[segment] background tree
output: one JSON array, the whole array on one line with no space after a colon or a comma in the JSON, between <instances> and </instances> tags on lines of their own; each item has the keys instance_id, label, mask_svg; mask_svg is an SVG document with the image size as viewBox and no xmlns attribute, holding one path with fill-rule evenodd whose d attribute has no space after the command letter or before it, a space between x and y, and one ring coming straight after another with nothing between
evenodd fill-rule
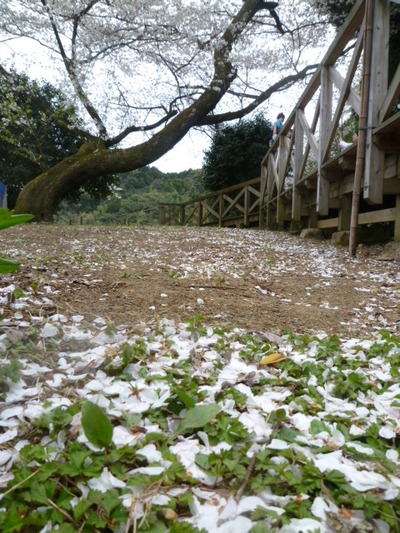
<instances>
[{"instance_id":1,"label":"background tree","mask_svg":"<svg viewBox=\"0 0 400 533\"><path fill-rule=\"evenodd\" d=\"M209 0L205 2L191 2L187 0L167 0L116 2L105 0L84 0L51 2L47 0L11 0L0 4L0 43L10 47L15 39L31 39L42 46L52 66L61 65L65 73L64 87L78 99L82 115L88 125L87 140L75 154L46 170L24 187L17 201L16 212L32 212L38 220L51 220L56 206L67 195L101 176L138 169L155 161L179 142L190 129L242 118L262 104L275 92L283 90L312 73L317 65L308 64L301 54L307 46L315 46L318 41L318 18L308 0L284 0L277 2L262 0Z\"/></svg>"},{"instance_id":2,"label":"background tree","mask_svg":"<svg viewBox=\"0 0 400 533\"><path fill-rule=\"evenodd\" d=\"M203 183L208 190L215 191L248 180L259 177L260 173L260 163L267 151L269 141L272 136L273 125L259 113L253 120L243 120L233 125L227 125L217 130L212 139L210 149L205 154L203 168Z\"/></svg>"},{"instance_id":3,"label":"background tree","mask_svg":"<svg viewBox=\"0 0 400 533\"><path fill-rule=\"evenodd\" d=\"M85 138L77 127L79 123L75 109L67 102L60 91L48 83L39 84L29 80L27 76L1 69L0 88L0 180L7 185L9 208L13 208L18 195L25 184L63 159L77 152ZM109 194L111 185L117 179L111 175L86 184L84 188L91 196L104 197ZM69 195L70 201L75 199L79 191L75 191L75 195Z\"/></svg>"}]
</instances>

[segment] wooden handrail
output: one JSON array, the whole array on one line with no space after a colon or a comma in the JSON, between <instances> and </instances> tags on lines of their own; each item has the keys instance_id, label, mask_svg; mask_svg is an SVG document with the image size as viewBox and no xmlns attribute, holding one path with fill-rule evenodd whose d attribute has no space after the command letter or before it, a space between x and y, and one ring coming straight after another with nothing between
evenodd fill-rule
<instances>
[{"instance_id":1,"label":"wooden handrail","mask_svg":"<svg viewBox=\"0 0 400 533\"><path fill-rule=\"evenodd\" d=\"M260 183L261 178L259 177L254 179L243 182L208 194L185 202L175 203L177 202L163 202L158 204L161 206L185 206L209 199L220 195L221 194L228 194L233 191L241 189L247 186L255 185Z\"/></svg>"}]
</instances>

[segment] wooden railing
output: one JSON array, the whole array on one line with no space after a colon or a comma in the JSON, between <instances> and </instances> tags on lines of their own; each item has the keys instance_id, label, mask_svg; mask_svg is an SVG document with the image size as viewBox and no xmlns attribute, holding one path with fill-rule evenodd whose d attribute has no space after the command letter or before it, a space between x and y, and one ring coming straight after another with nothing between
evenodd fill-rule
<instances>
[{"instance_id":1,"label":"wooden railing","mask_svg":"<svg viewBox=\"0 0 400 533\"><path fill-rule=\"evenodd\" d=\"M248 226L252 223L259 223L260 203L260 189L261 179L257 178L243 183L182 203L164 203L159 205L160 213L160 225L167 224L177 224L181 225L192 224L202 226L208 225L229 226L237 226L241 225Z\"/></svg>"},{"instance_id":2,"label":"wooden railing","mask_svg":"<svg viewBox=\"0 0 400 533\"><path fill-rule=\"evenodd\" d=\"M160 207L160 222L187 224L196 216L196 224L245 225L256 222L262 227L304 226L348 230L350 225L355 168L362 158L363 171L362 188L363 205L358 220L359 224L395 221L394 238L400 241L400 112L396 106L400 93L400 63L390 81L388 77L389 67L390 0L359 0L327 52L320 65L283 127L281 133L261 162L261 178L181 204L165 204ZM367 109L365 121L365 143L357 142L340 153L337 145L340 121L352 115L354 124L360 117L361 109ZM366 41L366 4L373 8L371 39ZM365 62L365 42L370 42L370 63L367 78ZM361 84L369 83L368 99L363 106ZM342 56L345 49L352 51L345 63Z\"/></svg>"}]
</instances>

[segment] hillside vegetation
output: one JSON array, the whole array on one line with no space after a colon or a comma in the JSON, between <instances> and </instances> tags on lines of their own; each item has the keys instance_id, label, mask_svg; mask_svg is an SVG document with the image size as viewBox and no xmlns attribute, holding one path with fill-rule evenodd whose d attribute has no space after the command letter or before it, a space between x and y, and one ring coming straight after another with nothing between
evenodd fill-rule
<instances>
[{"instance_id":1,"label":"hillside vegetation","mask_svg":"<svg viewBox=\"0 0 400 533\"><path fill-rule=\"evenodd\" d=\"M158 204L164 202L182 202L198 196L205 192L201 180L201 170L189 170L177 173L164 173L153 167L146 167L121 176L119 183L114 189L113 193L105 200L95 199L84 193L76 204L66 202L62 204L57 216L57 222L66 223L71 219L75 224L82 216L85 224L153 224L158 223Z\"/></svg>"}]
</instances>

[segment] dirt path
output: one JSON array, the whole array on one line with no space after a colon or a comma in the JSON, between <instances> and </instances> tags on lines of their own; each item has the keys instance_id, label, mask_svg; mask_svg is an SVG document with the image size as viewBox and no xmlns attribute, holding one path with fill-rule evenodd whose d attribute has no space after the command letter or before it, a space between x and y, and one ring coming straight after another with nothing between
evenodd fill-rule
<instances>
[{"instance_id":1,"label":"dirt path","mask_svg":"<svg viewBox=\"0 0 400 533\"><path fill-rule=\"evenodd\" d=\"M3 278L2 287L12 282L20 289L48 295L47 313L80 314L92 320L99 315L116 324L124 323L136 328L164 317L182 322L202 314L209 323L238 326L250 331L263 331L309 333L322 331L344 335L365 335L375 329L388 329L393 332L400 332L400 264L377 260L381 251L379 247L361 249L356 260L349 261L346 249L337 249L328 242L310 242L285 233L273 233L255 230L240 230L208 228L111 228L26 225L2 232L2 254L19 258L21 262L20 272L13 278Z\"/></svg>"}]
</instances>

